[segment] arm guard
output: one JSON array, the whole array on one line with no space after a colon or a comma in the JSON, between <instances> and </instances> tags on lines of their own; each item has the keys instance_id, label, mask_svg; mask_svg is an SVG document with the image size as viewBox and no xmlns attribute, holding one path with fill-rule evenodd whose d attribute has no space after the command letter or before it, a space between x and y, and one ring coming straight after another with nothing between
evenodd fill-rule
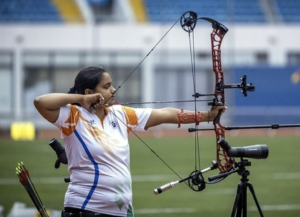
<instances>
[{"instance_id":1,"label":"arm guard","mask_svg":"<svg viewBox=\"0 0 300 217\"><path fill-rule=\"evenodd\" d=\"M180 128L180 124L183 123L184 123L188 120L194 120L197 126L198 124L199 126L199 122L201 122L203 118L203 117L202 113L198 111L198 112L195 113L195 112L184 111L182 108L178 113L178 118L179 122L178 124L178 128Z\"/></svg>"}]
</instances>

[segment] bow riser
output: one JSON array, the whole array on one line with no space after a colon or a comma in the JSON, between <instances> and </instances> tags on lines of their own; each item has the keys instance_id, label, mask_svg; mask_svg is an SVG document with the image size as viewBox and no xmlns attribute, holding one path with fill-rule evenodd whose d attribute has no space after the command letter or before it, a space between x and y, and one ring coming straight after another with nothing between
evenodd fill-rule
<instances>
[{"instance_id":1,"label":"bow riser","mask_svg":"<svg viewBox=\"0 0 300 217\"><path fill-rule=\"evenodd\" d=\"M221 45L224 37L227 31L227 28L215 21L213 24L213 30L211 34L212 61L213 65L213 70L215 74L215 80L216 84L215 89L215 98L213 102L213 106L221 106L225 105L225 95L224 88L219 88L220 85L224 84L224 79L222 66L221 59ZM218 142L221 138L225 138L225 130L224 126L220 123L220 119L222 114L221 110L214 121L214 127L216 138L216 148L217 166L221 173L229 171L233 167L234 159L228 157L226 152L222 149Z\"/></svg>"},{"instance_id":2,"label":"bow riser","mask_svg":"<svg viewBox=\"0 0 300 217\"><path fill-rule=\"evenodd\" d=\"M212 56L213 70L215 74L215 80L216 84L215 89L215 100L213 104L216 105L223 105L225 104L225 100L224 89L220 88L218 88L219 84L224 84L224 79L222 66L221 59L221 45L226 32L224 34L224 31L219 31L219 29L213 29L213 31L211 34L211 40Z\"/></svg>"}]
</instances>

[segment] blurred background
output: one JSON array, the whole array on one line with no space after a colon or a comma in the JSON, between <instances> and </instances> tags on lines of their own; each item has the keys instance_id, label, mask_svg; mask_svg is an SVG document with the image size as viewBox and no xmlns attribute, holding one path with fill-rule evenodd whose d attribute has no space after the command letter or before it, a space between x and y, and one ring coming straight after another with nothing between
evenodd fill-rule
<instances>
[{"instance_id":1,"label":"blurred background","mask_svg":"<svg viewBox=\"0 0 300 217\"><path fill-rule=\"evenodd\" d=\"M246 99L238 90L226 90L227 104L230 109L226 114L225 123L236 124L267 124L271 122L291 123L300 122L300 45L299 41L300 31L300 2L296 0L255 0L249 1L216 0L99 0L0 0L0 85L3 89L0 93L0 128L2 132L10 128L13 121L31 121L38 130L46 129L52 127L38 115L33 106L34 96L51 92L67 92L73 85L74 78L81 68L104 65L113 75L115 87L118 87L185 11L194 11L201 17L210 17L224 24L229 30L222 42L222 62L225 75L225 83L239 83L242 76L246 73L248 81L257 87ZM193 92L188 37L178 21L175 26L130 78L125 83L117 94L117 101L122 103L131 102L192 99ZM210 41L211 25L205 21L199 20L195 29L196 79L196 90L200 93L213 93L214 75L212 67ZM193 109L192 103L170 105ZM198 106L207 109L207 104L203 103ZM153 106L170 106L158 104Z\"/></svg>"},{"instance_id":2,"label":"blurred background","mask_svg":"<svg viewBox=\"0 0 300 217\"><path fill-rule=\"evenodd\" d=\"M174 100L190 100L194 91L192 84L191 64L188 33L183 31L178 20L186 11L194 11L201 17L208 17L223 23L229 30L222 42L222 64L226 84L239 83L242 76L247 74L247 81L256 87L256 91L248 93L248 97L244 97L239 90L226 90L226 100L228 108L222 121L226 125L238 125L284 123L300 123L300 0L294 0L0 0L0 88L0 142L11 138L15 140L46 139L59 135L54 127L43 119L36 111L32 103L36 96L51 92L67 92L72 87L75 76L83 68L89 66L104 66L111 72L115 87L122 85L115 98L119 103ZM214 89L214 74L212 70L210 35L212 29L210 23L199 19L194 32L195 41L196 89L197 93L212 93ZM193 103L137 105L141 106L162 107L169 106L188 109L194 109ZM124 84L122 83L147 55L147 58ZM175 25L148 57L151 50L170 28ZM206 103L199 103L197 108L206 110L209 108ZM299 143L299 129L294 128L291 135L297 137ZM170 126L162 126L160 130L168 129ZM159 136L161 132L155 131L153 135Z\"/></svg>"}]
</instances>

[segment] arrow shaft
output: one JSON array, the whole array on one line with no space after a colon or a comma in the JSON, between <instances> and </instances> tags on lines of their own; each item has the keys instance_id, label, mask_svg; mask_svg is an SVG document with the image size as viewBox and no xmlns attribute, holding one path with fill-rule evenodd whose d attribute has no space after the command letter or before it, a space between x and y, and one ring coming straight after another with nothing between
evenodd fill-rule
<instances>
[{"instance_id":1,"label":"arrow shaft","mask_svg":"<svg viewBox=\"0 0 300 217\"><path fill-rule=\"evenodd\" d=\"M140 102L130 102L120 103L118 104L125 105L130 105L145 104L151 104L166 103L174 103L189 102L197 102L208 101L212 101L210 100L170 100L168 101L156 101Z\"/></svg>"}]
</instances>

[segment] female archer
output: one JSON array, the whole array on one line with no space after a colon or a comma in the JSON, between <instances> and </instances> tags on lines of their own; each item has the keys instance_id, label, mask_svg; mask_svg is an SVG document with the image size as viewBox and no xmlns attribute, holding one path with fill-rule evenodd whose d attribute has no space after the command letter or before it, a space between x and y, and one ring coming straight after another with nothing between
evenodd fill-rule
<instances>
[{"instance_id":1,"label":"female archer","mask_svg":"<svg viewBox=\"0 0 300 217\"><path fill-rule=\"evenodd\" d=\"M132 108L114 104L116 91L112 84L112 80L109 73L105 69L98 67L89 67L80 71L75 78L74 86L70 90L68 94L62 93L52 93L35 97L34 104L39 113L47 120L59 128L66 152L71 181L65 194L63 216L109 216L128 217L133 216L131 177L129 166L130 157L128 135L130 131L143 131L161 124L179 124L197 123L213 120L220 110L224 110L224 106L214 107L209 111L186 111L182 109L170 108L153 109L149 108Z\"/></svg>"}]
</instances>

